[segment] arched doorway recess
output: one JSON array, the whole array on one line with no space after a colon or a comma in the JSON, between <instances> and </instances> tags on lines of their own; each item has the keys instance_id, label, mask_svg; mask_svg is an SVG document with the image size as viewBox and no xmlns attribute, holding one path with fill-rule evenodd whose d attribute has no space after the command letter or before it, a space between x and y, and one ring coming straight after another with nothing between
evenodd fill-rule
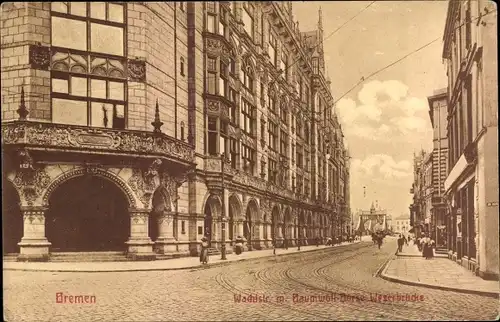
<instances>
[{"instance_id":1,"label":"arched doorway recess","mask_svg":"<svg viewBox=\"0 0 500 322\"><path fill-rule=\"evenodd\" d=\"M222 210L220 201L219 201L218 197L211 195L207 200L204 207L204 235L208 240L211 247L213 242L215 242L214 238L216 237L214 229L214 219L220 216Z\"/></svg>"},{"instance_id":2,"label":"arched doorway recess","mask_svg":"<svg viewBox=\"0 0 500 322\"><path fill-rule=\"evenodd\" d=\"M2 210L3 244L3 254L15 253L19 253L19 246L17 245L21 240L23 236L23 227L24 229L23 215L20 206L20 200L19 195L12 183L5 178L2 178Z\"/></svg>"},{"instance_id":3,"label":"arched doorway recess","mask_svg":"<svg viewBox=\"0 0 500 322\"><path fill-rule=\"evenodd\" d=\"M46 214L46 236L52 244L51 251L126 251L126 242L130 235L130 218L128 210L130 205L124 192L115 184L109 180L98 176L85 175L67 180L55 189L50 196L49 203L49 208Z\"/></svg>"},{"instance_id":4,"label":"arched doorway recess","mask_svg":"<svg viewBox=\"0 0 500 322\"><path fill-rule=\"evenodd\" d=\"M256 203L254 200L250 200L247 206L245 217L244 226L244 237L247 241L247 245L249 250L252 250L254 240L259 238L258 237L253 230L253 219L258 217L258 208Z\"/></svg>"},{"instance_id":5,"label":"arched doorway recess","mask_svg":"<svg viewBox=\"0 0 500 322\"><path fill-rule=\"evenodd\" d=\"M229 239L233 242L238 235L238 231L236 222L241 215L241 205L238 199L235 195L231 195L229 199L229 212L228 231Z\"/></svg>"}]
</instances>

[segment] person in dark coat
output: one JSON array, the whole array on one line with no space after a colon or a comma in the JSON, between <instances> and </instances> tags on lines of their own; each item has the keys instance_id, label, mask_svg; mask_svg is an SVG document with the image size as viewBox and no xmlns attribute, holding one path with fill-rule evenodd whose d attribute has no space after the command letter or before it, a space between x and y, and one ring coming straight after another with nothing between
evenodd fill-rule
<instances>
[{"instance_id":1,"label":"person in dark coat","mask_svg":"<svg viewBox=\"0 0 500 322\"><path fill-rule=\"evenodd\" d=\"M201 247L200 258L200 262L203 264L207 264L209 258L208 254L208 250L209 246L208 239L204 236L201 240Z\"/></svg>"},{"instance_id":2,"label":"person in dark coat","mask_svg":"<svg viewBox=\"0 0 500 322\"><path fill-rule=\"evenodd\" d=\"M398 240L397 238L397 243L398 247L396 253L396 254L402 252L402 248L404 243L404 239L402 235L400 233Z\"/></svg>"}]
</instances>

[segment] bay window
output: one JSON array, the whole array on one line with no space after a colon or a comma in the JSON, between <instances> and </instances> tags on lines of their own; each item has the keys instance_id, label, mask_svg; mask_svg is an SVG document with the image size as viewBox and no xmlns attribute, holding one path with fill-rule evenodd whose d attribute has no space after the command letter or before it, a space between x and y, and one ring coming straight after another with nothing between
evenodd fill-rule
<instances>
[{"instance_id":1,"label":"bay window","mask_svg":"<svg viewBox=\"0 0 500 322\"><path fill-rule=\"evenodd\" d=\"M125 42L124 5L120 4L99 2L92 3L80 2L52 2L51 7L52 22L51 35L51 79L52 121L56 123L121 129L125 129L126 108L125 93L127 89L126 74L126 59L124 55Z\"/></svg>"},{"instance_id":2,"label":"bay window","mask_svg":"<svg viewBox=\"0 0 500 322\"><path fill-rule=\"evenodd\" d=\"M217 61L216 58L207 57L207 68L206 87L206 92L212 95L216 95L217 91L216 89L217 85L216 86L217 78L217 70L216 65Z\"/></svg>"}]
</instances>

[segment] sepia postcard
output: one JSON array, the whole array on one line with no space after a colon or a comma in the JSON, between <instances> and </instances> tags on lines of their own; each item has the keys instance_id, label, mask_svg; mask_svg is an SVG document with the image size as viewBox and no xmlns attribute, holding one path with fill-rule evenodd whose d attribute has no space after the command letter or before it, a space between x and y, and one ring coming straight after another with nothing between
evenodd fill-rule
<instances>
[{"instance_id":1,"label":"sepia postcard","mask_svg":"<svg viewBox=\"0 0 500 322\"><path fill-rule=\"evenodd\" d=\"M2 174L3 316L4 321L398 321L470 321L499 319L499 233L497 4L490 0L378 1L5 2L1 4L1 148Z\"/></svg>"}]
</instances>

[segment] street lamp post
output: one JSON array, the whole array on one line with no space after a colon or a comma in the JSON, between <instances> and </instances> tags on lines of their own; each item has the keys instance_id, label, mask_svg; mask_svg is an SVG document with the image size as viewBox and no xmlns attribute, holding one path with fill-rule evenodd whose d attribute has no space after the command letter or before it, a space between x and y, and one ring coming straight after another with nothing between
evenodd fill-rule
<instances>
[{"instance_id":1,"label":"street lamp post","mask_svg":"<svg viewBox=\"0 0 500 322\"><path fill-rule=\"evenodd\" d=\"M298 237L297 241L298 247L298 251L302 250L300 249L301 243L301 231L300 220L299 218L298 229L298 235L297 233Z\"/></svg>"},{"instance_id":2,"label":"street lamp post","mask_svg":"<svg viewBox=\"0 0 500 322\"><path fill-rule=\"evenodd\" d=\"M222 234L221 255L221 260L226 260L226 230L225 203L225 190L224 175L224 171L225 155L223 152L221 155L221 167L222 181L221 179L222 187L222 219Z\"/></svg>"}]
</instances>

